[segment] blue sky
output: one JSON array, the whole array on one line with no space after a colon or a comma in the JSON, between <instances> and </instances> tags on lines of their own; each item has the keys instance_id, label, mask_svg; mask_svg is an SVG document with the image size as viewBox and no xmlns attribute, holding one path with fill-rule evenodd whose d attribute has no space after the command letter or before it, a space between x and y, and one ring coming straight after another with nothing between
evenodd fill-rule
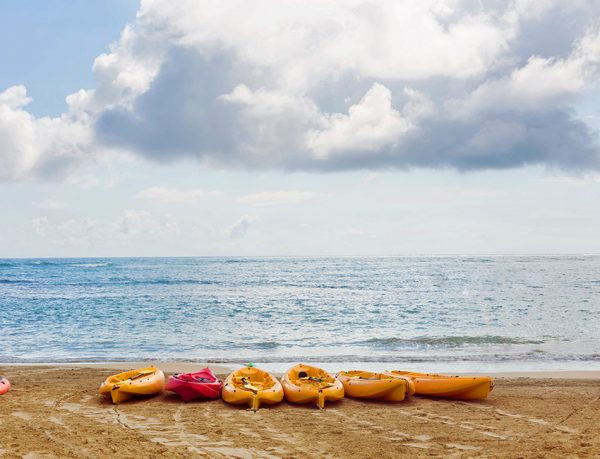
<instances>
[{"instance_id":1,"label":"blue sky","mask_svg":"<svg viewBox=\"0 0 600 459\"><path fill-rule=\"evenodd\" d=\"M599 10L591 4L570 5L563 2L488 2L485 7L464 1L430 2L291 2L283 9L279 2L174 2L152 1L1 2L0 10L0 256L340 255L600 253L599 95L600 53Z\"/></svg>"},{"instance_id":2,"label":"blue sky","mask_svg":"<svg viewBox=\"0 0 600 459\"><path fill-rule=\"evenodd\" d=\"M91 63L100 53L108 51L108 45L118 40L120 33L126 22L134 19L139 2L132 0L87 1L77 0L69 2L20 1L4 1L0 3L0 62L4 63L0 75L0 88L4 89L14 85L24 84L34 99L28 107L29 111L37 116L58 115L67 110L65 96L85 87L93 87L95 83Z\"/></svg>"}]
</instances>

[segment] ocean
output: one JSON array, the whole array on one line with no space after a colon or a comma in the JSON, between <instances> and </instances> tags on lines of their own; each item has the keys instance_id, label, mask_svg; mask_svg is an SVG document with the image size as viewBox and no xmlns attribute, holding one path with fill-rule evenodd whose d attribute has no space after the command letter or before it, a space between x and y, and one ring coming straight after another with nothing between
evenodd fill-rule
<instances>
[{"instance_id":1,"label":"ocean","mask_svg":"<svg viewBox=\"0 0 600 459\"><path fill-rule=\"evenodd\" d=\"M499 371L600 369L600 256L515 256L485 257L457 256L449 257L227 258L0 259L0 363L128 361L151 360L223 363L233 366L251 361L268 369L281 370L295 362L316 363L331 369L405 369L439 371Z\"/></svg>"}]
</instances>

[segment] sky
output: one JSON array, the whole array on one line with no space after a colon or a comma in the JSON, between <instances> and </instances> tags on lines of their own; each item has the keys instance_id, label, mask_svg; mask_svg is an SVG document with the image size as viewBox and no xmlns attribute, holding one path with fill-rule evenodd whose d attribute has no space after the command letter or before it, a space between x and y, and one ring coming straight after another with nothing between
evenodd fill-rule
<instances>
[{"instance_id":1,"label":"sky","mask_svg":"<svg viewBox=\"0 0 600 459\"><path fill-rule=\"evenodd\" d=\"M0 257L395 255L600 253L600 4L594 1L349 0L257 1L78 0L59 2L3 0L0 4Z\"/></svg>"}]
</instances>

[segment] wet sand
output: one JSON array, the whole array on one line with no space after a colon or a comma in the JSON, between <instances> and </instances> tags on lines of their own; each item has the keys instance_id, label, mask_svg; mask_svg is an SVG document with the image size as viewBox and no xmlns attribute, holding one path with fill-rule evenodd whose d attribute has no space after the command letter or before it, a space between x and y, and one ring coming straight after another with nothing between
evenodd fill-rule
<instances>
[{"instance_id":1,"label":"wet sand","mask_svg":"<svg viewBox=\"0 0 600 459\"><path fill-rule=\"evenodd\" d=\"M346 399L321 411L311 407L298 407L286 403L254 412L228 405L220 400L183 403L172 393L115 406L97 394L98 387L105 377L124 368L128 364L96 364L70 368L62 366L0 366L0 373L8 377L13 385L11 391L0 397L0 457L102 458L117 455L124 458L192 457L283 458L330 457L387 458L402 457L600 457L600 375L596 372L561 373L552 379L533 373L497 377L495 389L487 400L482 402L463 402L414 398L396 405ZM166 371L186 368L180 364L160 365ZM223 377L226 368L212 368Z\"/></svg>"}]
</instances>

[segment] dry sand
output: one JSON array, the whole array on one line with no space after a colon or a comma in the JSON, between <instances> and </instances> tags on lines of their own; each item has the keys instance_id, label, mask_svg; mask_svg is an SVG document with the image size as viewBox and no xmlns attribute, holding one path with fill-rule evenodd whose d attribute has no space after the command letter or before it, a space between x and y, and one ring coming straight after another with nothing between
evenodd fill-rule
<instances>
[{"instance_id":1,"label":"dry sand","mask_svg":"<svg viewBox=\"0 0 600 459\"><path fill-rule=\"evenodd\" d=\"M116 371L89 366L76 368L53 366L0 366L0 373L12 380L13 388L9 393L0 397L0 457L61 457L89 457L156 458L160 457L319 458L474 457L600 457L600 380L597 373L565 379L501 377L497 379L495 389L486 401L470 403L416 398L397 404L387 404L346 399L321 411L311 407L297 407L286 403L254 412L230 406L219 400L183 403L174 395L168 393L115 406L98 395L97 390L103 379ZM168 371L178 365L161 366Z\"/></svg>"}]
</instances>

